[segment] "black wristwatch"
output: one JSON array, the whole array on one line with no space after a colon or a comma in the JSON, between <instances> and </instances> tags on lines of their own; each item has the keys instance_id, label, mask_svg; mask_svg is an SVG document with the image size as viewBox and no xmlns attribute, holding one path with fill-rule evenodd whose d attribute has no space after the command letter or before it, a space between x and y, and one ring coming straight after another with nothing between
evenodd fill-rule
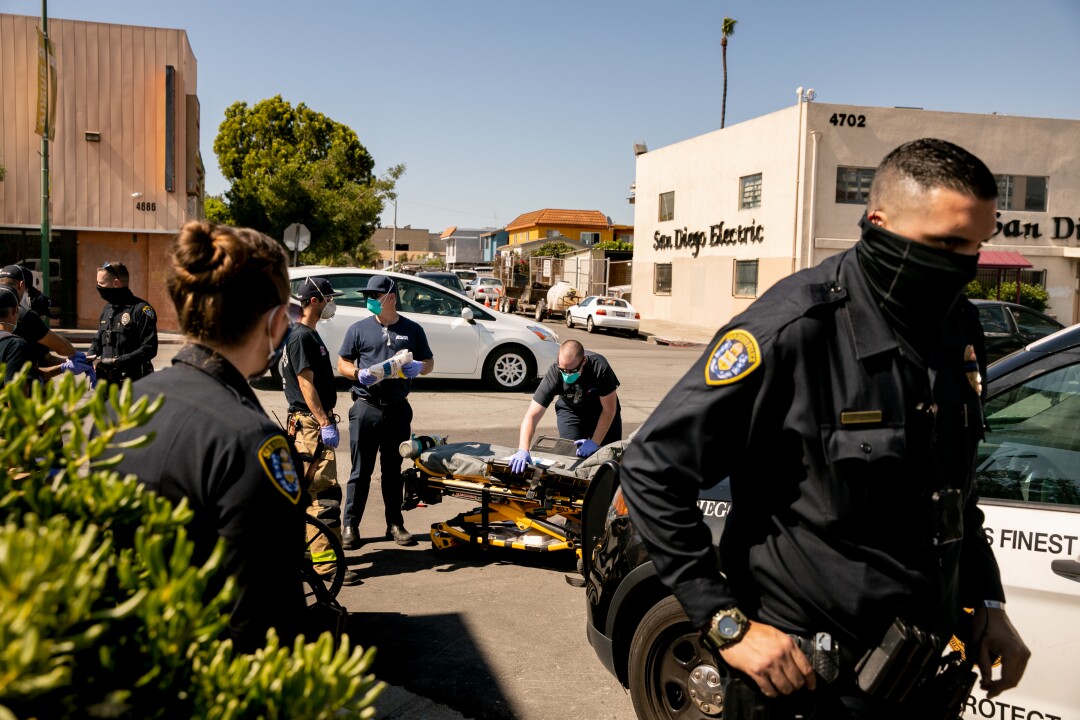
<instances>
[{"instance_id":1,"label":"black wristwatch","mask_svg":"<svg viewBox=\"0 0 1080 720\"><path fill-rule=\"evenodd\" d=\"M719 650L739 642L745 635L750 626L750 621L737 607L719 610L713 617L704 635L705 642L715 649Z\"/></svg>"}]
</instances>

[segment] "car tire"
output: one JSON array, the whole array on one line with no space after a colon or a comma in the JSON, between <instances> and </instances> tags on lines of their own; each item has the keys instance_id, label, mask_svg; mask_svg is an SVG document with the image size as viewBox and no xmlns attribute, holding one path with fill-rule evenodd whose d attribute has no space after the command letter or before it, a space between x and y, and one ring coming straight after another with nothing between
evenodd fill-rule
<instances>
[{"instance_id":1,"label":"car tire","mask_svg":"<svg viewBox=\"0 0 1080 720\"><path fill-rule=\"evenodd\" d=\"M483 374L484 379L492 389L500 391L516 391L526 387L535 376L536 365L532 353L524 347L517 345L501 346L491 353L485 362Z\"/></svg>"},{"instance_id":2,"label":"car tire","mask_svg":"<svg viewBox=\"0 0 1080 720\"><path fill-rule=\"evenodd\" d=\"M566 327L572 329L573 327L573 321L571 315L569 311L567 311L565 318Z\"/></svg>"},{"instance_id":3,"label":"car tire","mask_svg":"<svg viewBox=\"0 0 1080 720\"><path fill-rule=\"evenodd\" d=\"M534 313L534 320L537 322L542 322L546 315L546 301L540 300L537 304Z\"/></svg>"},{"instance_id":4,"label":"car tire","mask_svg":"<svg viewBox=\"0 0 1080 720\"><path fill-rule=\"evenodd\" d=\"M631 698L637 718L723 717L719 710L723 705L723 676L712 653L702 645L698 629L691 623L675 597L667 596L648 611L639 623L630 645L628 675ZM692 677L697 670L701 671L699 680Z\"/></svg>"},{"instance_id":5,"label":"car tire","mask_svg":"<svg viewBox=\"0 0 1080 720\"><path fill-rule=\"evenodd\" d=\"M592 316L588 316L586 324L586 328L587 332L592 333L596 333L596 328L593 321Z\"/></svg>"},{"instance_id":6,"label":"car tire","mask_svg":"<svg viewBox=\"0 0 1080 720\"><path fill-rule=\"evenodd\" d=\"M633 338L637 338L639 334L639 331L635 329L632 329L627 331L627 337L633 339Z\"/></svg>"}]
</instances>

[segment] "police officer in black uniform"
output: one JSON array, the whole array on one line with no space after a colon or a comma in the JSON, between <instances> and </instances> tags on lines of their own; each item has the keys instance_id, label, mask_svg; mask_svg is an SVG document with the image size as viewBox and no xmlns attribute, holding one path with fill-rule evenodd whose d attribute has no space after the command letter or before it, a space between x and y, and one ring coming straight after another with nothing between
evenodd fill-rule
<instances>
[{"instance_id":1,"label":"police officer in black uniform","mask_svg":"<svg viewBox=\"0 0 1080 720\"><path fill-rule=\"evenodd\" d=\"M975 276L978 249L995 231L996 180L981 161L955 144L927 138L902 145L887 156L876 172L858 246L781 281L718 332L709 350L676 385L641 429L621 462L622 487L631 516L662 578L723 660L778 717L864 718L945 717L933 676L944 641L957 629L963 607L974 608L974 641L966 650L978 662L989 697L1018 684L1030 653L1004 614L1004 595L995 559L984 535L974 479L976 449L982 435L981 397L985 363L980 326L963 288ZM695 503L699 490L731 478L732 507L720 544L720 575L710 533ZM835 679L816 673L804 651L819 634L840 669ZM886 672L878 661L901 646L919 653ZM886 676L916 689L902 702L881 679ZM991 679L992 659L1002 658L1001 678ZM737 713L725 697L724 714Z\"/></svg>"},{"instance_id":2,"label":"police officer in black uniform","mask_svg":"<svg viewBox=\"0 0 1080 720\"><path fill-rule=\"evenodd\" d=\"M287 258L279 243L253 230L193 222L185 225L172 248L167 286L188 343L176 354L172 366L133 385L136 397L164 397L163 406L146 425L130 432L133 437L155 432L155 439L143 448L125 449L118 470L138 476L148 487L175 502L186 498L195 515L187 530L195 545L194 565L205 562L220 537L225 539L224 571L216 579L218 589L228 574L236 577L237 595L229 620L229 633L239 651L250 652L264 644L266 631L273 626L286 647L296 633L305 607L301 582L301 565L304 554L304 507L306 499L296 459L282 430L267 416L248 383L248 378L261 376L280 353L289 324Z\"/></svg>"},{"instance_id":3,"label":"police officer in black uniform","mask_svg":"<svg viewBox=\"0 0 1080 720\"><path fill-rule=\"evenodd\" d=\"M407 399L413 378L430 373L435 364L423 327L398 313L398 287L392 276L378 275L372 278L364 291L371 316L353 324L347 332L339 352L338 369L340 374L355 381L351 391L355 402L349 411L350 444L352 467L348 481L344 514L343 545L347 550L360 547L359 526L366 504L377 456L380 456L381 486L386 524L386 537L401 545L413 545L412 535L405 530L401 508L403 489L399 444L410 438L413 413ZM413 359L400 368L404 377L379 378L371 369L405 350L411 351Z\"/></svg>"},{"instance_id":4,"label":"police officer in black uniform","mask_svg":"<svg viewBox=\"0 0 1080 720\"><path fill-rule=\"evenodd\" d=\"M122 262L105 262L97 271L97 291L106 303L101 312L98 333L91 345L90 356L96 356L96 367L99 378L112 382L119 382L127 378L138 380L153 371L152 359L157 355L158 341L156 325L156 313L149 303L134 296L129 287L129 271Z\"/></svg>"},{"instance_id":5,"label":"police officer in black uniform","mask_svg":"<svg viewBox=\"0 0 1080 720\"><path fill-rule=\"evenodd\" d=\"M13 333L18 323L19 298L16 293L8 287L0 285L0 365L4 365L4 372L0 377L0 387L11 381L27 362L31 361L31 354L29 344L22 338Z\"/></svg>"},{"instance_id":6,"label":"police officer in black uniform","mask_svg":"<svg viewBox=\"0 0 1080 720\"><path fill-rule=\"evenodd\" d=\"M532 461L528 451L537 425L551 403L558 397L556 404L557 424L560 437L575 441L578 457L588 457L603 445L620 440L622 435L621 408L616 392L620 382L606 359L598 353L585 351L581 343L575 340L567 340L561 345L557 364L550 367L534 394L519 429L519 449L511 459L511 471L519 473Z\"/></svg>"}]
</instances>

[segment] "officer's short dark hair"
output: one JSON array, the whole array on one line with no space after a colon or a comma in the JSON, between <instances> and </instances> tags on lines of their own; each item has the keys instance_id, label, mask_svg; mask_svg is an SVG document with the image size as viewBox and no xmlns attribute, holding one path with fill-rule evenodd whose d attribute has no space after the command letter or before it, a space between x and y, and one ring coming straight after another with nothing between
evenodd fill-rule
<instances>
[{"instance_id":1,"label":"officer's short dark hair","mask_svg":"<svg viewBox=\"0 0 1080 720\"><path fill-rule=\"evenodd\" d=\"M986 165L976 156L954 143L934 138L924 138L903 144L889 153L877 168L869 195L869 206L871 210L881 207L882 197L893 184L905 180L913 181L922 189L946 188L982 200L993 200L997 198L998 190L996 180Z\"/></svg>"},{"instance_id":2,"label":"officer's short dark hair","mask_svg":"<svg viewBox=\"0 0 1080 720\"><path fill-rule=\"evenodd\" d=\"M248 334L270 309L288 303L290 293L286 254L280 243L255 230L195 221L187 223L172 244L167 282L167 288L175 306L181 330L191 338L234 346Z\"/></svg>"},{"instance_id":3,"label":"officer's short dark hair","mask_svg":"<svg viewBox=\"0 0 1080 720\"><path fill-rule=\"evenodd\" d=\"M129 282L130 276L129 270L123 262L115 261L105 261L99 269L108 273L119 279L122 284L126 286Z\"/></svg>"}]
</instances>

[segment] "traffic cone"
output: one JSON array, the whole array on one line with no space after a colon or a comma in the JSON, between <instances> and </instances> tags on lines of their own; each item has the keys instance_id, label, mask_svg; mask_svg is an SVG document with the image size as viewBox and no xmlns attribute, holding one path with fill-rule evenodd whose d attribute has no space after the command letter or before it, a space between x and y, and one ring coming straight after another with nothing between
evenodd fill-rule
<instances>
[{"instance_id":1,"label":"traffic cone","mask_svg":"<svg viewBox=\"0 0 1080 720\"><path fill-rule=\"evenodd\" d=\"M490 297L489 295L485 295L485 299L484 306L487 308L491 308L491 302Z\"/></svg>"}]
</instances>

